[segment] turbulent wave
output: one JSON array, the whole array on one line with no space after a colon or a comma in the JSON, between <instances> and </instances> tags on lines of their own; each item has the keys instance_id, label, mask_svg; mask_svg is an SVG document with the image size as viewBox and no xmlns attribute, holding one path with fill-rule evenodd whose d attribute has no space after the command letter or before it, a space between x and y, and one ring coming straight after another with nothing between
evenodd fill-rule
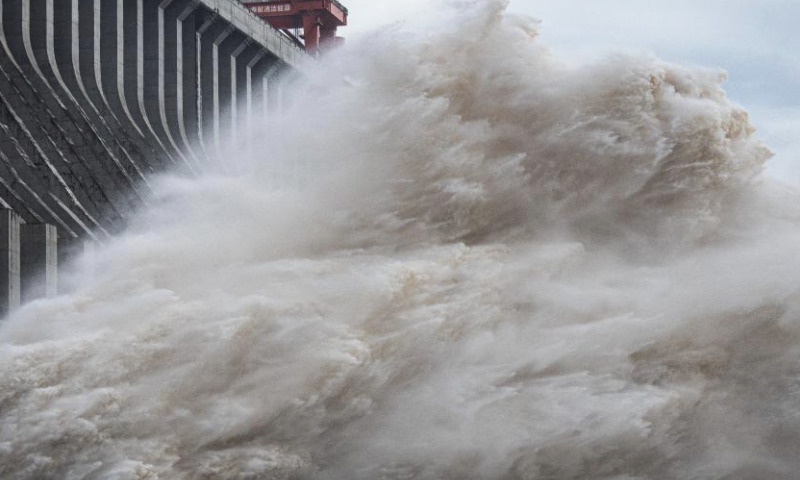
<instances>
[{"instance_id":1,"label":"turbulent wave","mask_svg":"<svg viewBox=\"0 0 800 480\"><path fill-rule=\"evenodd\" d=\"M399 27L351 46L312 66L295 88L291 108L254 134L256 144L226 156L236 174L162 178L157 200L122 237L86 256L77 269L74 294L31 304L0 326L0 477L18 479L728 479L793 479L800 470L800 379L800 211L797 192L759 175L770 152L755 139L745 111L725 98L720 71L677 66L648 57L618 57L578 69L558 63L538 41L535 21L507 14L502 0L462 2L451 20L460 30L412 34ZM278 179L292 188L267 188Z\"/></svg>"}]
</instances>

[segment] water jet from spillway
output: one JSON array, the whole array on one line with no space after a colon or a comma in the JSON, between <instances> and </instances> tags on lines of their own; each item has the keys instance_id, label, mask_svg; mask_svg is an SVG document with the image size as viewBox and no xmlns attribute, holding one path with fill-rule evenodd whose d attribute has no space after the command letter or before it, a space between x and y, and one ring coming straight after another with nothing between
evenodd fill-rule
<instances>
[{"instance_id":1,"label":"water jet from spillway","mask_svg":"<svg viewBox=\"0 0 800 480\"><path fill-rule=\"evenodd\" d=\"M241 175L205 175L195 180L164 176L157 184L158 199L125 234L83 260L92 274L74 294L28 305L0 330L0 478L232 479L685 479L794 478L800 434L796 401L800 363L800 259L794 254L800 235L798 192L759 175L770 152L755 139L745 111L725 98L720 71L677 66L649 57L618 56L578 69L559 64L535 38L536 25L507 13L502 0L459 2L458 31L378 34L330 54L296 86L293 104L283 116L263 121L271 140L269 151L229 154ZM304 162L305 185L265 189L263 185L295 159ZM288 129L301 118L305 130ZM319 115L305 115L311 102Z\"/></svg>"}]
</instances>

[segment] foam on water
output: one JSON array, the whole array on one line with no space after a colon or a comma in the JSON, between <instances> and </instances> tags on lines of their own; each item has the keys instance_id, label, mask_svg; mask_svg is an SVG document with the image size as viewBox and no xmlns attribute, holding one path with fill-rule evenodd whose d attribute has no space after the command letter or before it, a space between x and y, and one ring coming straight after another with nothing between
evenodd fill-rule
<instances>
[{"instance_id":1,"label":"foam on water","mask_svg":"<svg viewBox=\"0 0 800 480\"><path fill-rule=\"evenodd\" d=\"M29 305L0 327L0 478L21 479L792 479L800 469L800 254L800 210L797 192L758 175L770 152L755 140L746 112L726 99L720 71L681 67L650 58L619 57L576 69L559 64L536 39L537 23L506 14L504 1L463 1L451 20L460 30L412 34L399 27L350 46L310 69L294 91L292 107L254 134L260 148L229 153L225 159L239 174L162 178L156 199L125 235L84 258L76 275L81 285L74 294ZM288 165L304 179L301 187L267 189Z\"/></svg>"}]
</instances>

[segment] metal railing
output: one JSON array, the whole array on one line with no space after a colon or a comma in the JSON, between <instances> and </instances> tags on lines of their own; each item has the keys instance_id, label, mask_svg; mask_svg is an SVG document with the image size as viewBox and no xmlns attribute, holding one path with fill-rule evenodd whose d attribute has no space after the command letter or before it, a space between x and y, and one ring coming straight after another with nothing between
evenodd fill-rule
<instances>
[{"instance_id":1,"label":"metal railing","mask_svg":"<svg viewBox=\"0 0 800 480\"><path fill-rule=\"evenodd\" d=\"M266 2L267 3L273 2L277 3L285 0L239 0L239 2L245 5L255 3L262 3ZM348 10L342 3L337 0L329 0L346 14L350 14Z\"/></svg>"}]
</instances>

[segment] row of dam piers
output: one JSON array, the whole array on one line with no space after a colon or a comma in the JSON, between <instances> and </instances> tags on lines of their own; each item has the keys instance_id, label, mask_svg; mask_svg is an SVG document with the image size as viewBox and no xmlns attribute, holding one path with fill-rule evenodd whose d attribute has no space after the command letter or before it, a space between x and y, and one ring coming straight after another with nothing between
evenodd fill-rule
<instances>
[{"instance_id":1,"label":"row of dam piers","mask_svg":"<svg viewBox=\"0 0 800 480\"><path fill-rule=\"evenodd\" d=\"M282 82L306 56L300 47L234 0L0 0L0 263L0 316L4 316L25 302L59 293L59 270L88 244L101 243L125 227L129 215L150 200L152 174L178 168L190 175L209 169L225 170L218 154L224 143L233 142L254 120L281 108Z\"/></svg>"}]
</instances>

